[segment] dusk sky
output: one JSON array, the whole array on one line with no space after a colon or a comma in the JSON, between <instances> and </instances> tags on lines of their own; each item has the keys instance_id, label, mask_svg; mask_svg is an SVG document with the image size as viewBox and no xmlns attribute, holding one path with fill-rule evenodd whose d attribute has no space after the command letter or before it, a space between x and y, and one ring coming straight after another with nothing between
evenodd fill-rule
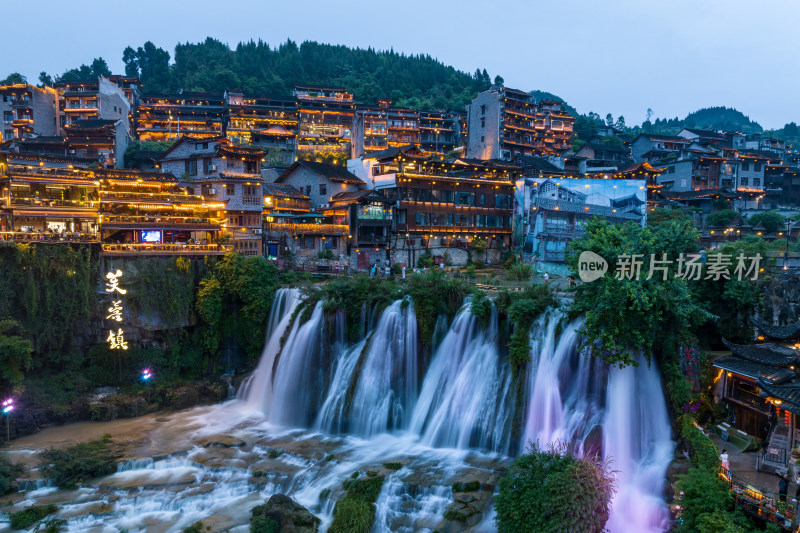
<instances>
[{"instance_id":1,"label":"dusk sky","mask_svg":"<svg viewBox=\"0 0 800 533\"><path fill-rule=\"evenodd\" d=\"M623 114L629 125L642 123L649 106L657 117L681 117L698 108L717 105L735 107L767 128L780 127L791 121L800 122L798 54L800 50L800 3L791 1L681 0L658 2L647 0L587 0L545 1L505 0L498 2L468 0L383 2L374 0L280 2L249 0L229 2L198 0L140 0L136 2L82 0L66 12L61 2L29 1L3 2L3 20L28 22L4 24L2 33L5 46L0 63L0 77L18 70L34 83L42 70L55 75L102 55L114 72L123 73L122 52L126 45L139 46L149 39L172 54L177 42L198 42L210 35L234 47L241 40L259 39L276 46L287 38L400 51L411 54L426 53L467 73L485 67L492 77L500 73L508 86L525 90L539 89L555 93L582 112Z\"/></svg>"}]
</instances>

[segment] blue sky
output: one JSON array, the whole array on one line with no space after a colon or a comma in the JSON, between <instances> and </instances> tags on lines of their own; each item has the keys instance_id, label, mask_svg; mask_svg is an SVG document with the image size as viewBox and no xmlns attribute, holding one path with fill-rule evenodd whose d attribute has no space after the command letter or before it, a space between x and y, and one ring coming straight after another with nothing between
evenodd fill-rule
<instances>
[{"instance_id":1,"label":"blue sky","mask_svg":"<svg viewBox=\"0 0 800 533\"><path fill-rule=\"evenodd\" d=\"M406 0L402 2L351 0L344 2L305 0L300 2L241 0L230 2L199 0L80 1L69 4L54 0L3 1L3 53L0 57L0 76L16 70L35 80L40 71L58 73L102 55L116 73L123 70L121 55L125 45L137 46L149 40L171 52L177 42L197 42L210 35L234 46L239 41L259 38L274 45L288 38L429 54L464 71L486 68L492 77L499 73L509 86L525 90L540 89L556 93L582 112L623 114L629 124L641 123L650 107L657 117L682 117L692 110L716 104L737 108L766 127L779 127L790 121L800 122L800 105L796 96L800 72L798 67L800 2L781 0L744 1L738 0L613 0L602 2L595 0L505 0L498 2L467 0Z\"/></svg>"}]
</instances>

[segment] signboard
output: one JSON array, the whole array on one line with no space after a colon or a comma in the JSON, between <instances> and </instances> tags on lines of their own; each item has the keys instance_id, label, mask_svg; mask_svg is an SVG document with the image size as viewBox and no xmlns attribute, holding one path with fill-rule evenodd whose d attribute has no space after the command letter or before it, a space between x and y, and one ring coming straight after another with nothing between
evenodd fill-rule
<instances>
[{"instance_id":1,"label":"signboard","mask_svg":"<svg viewBox=\"0 0 800 533\"><path fill-rule=\"evenodd\" d=\"M123 318L123 309L121 296L126 294L128 291L119 286L119 281L123 274L120 269L106 273L106 292L112 296L111 306L108 309L108 314L106 319L111 321L113 326L108 335L107 340L110 349L115 350L127 350L128 346L124 336L124 331L121 325Z\"/></svg>"}]
</instances>

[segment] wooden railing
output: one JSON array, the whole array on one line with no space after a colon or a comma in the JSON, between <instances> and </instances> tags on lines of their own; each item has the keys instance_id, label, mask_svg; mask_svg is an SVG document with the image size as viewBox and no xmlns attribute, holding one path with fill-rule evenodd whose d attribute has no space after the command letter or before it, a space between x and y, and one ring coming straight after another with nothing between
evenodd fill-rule
<instances>
[{"instance_id":1,"label":"wooden railing","mask_svg":"<svg viewBox=\"0 0 800 533\"><path fill-rule=\"evenodd\" d=\"M747 481L725 469L721 468L719 473L720 477L728 482L730 491L733 496L734 504L746 513L759 519L779 525L783 531L798 531L797 508L793 505L781 500L780 495L760 489Z\"/></svg>"},{"instance_id":2,"label":"wooden railing","mask_svg":"<svg viewBox=\"0 0 800 533\"><path fill-rule=\"evenodd\" d=\"M275 223L267 225L267 231L275 233L311 234L326 234L347 235L349 231L349 225L340 224L286 224Z\"/></svg>"},{"instance_id":3,"label":"wooden railing","mask_svg":"<svg viewBox=\"0 0 800 533\"><path fill-rule=\"evenodd\" d=\"M95 242L99 242L99 235L95 233L66 233L62 234L58 233L41 232L0 232L0 240L5 241L29 243L27 242L45 242L49 243L64 242L79 242L84 243Z\"/></svg>"},{"instance_id":4,"label":"wooden railing","mask_svg":"<svg viewBox=\"0 0 800 533\"><path fill-rule=\"evenodd\" d=\"M103 244L102 247L103 252L109 254L135 254L146 255L150 254L159 255L188 255L192 254L205 255L222 255L233 251L233 245L227 244L187 244L173 243L161 244L139 243L128 243L124 244Z\"/></svg>"}]
</instances>

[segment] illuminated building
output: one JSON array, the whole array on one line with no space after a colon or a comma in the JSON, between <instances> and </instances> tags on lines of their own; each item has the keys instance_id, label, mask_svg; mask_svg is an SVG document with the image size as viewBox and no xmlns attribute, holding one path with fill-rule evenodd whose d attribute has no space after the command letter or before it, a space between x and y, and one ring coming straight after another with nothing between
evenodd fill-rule
<instances>
[{"instance_id":1,"label":"illuminated building","mask_svg":"<svg viewBox=\"0 0 800 533\"><path fill-rule=\"evenodd\" d=\"M79 158L92 159L107 167L123 168L123 156L130 142L129 132L122 119L105 120L101 119L75 120L64 127L64 134L71 153Z\"/></svg>"},{"instance_id":2,"label":"illuminated building","mask_svg":"<svg viewBox=\"0 0 800 533\"><path fill-rule=\"evenodd\" d=\"M449 250L452 256L459 249L465 251L474 237L486 238L491 249L504 249L510 244L514 189L514 180L521 175L521 167L515 164L462 158L443 162L414 146L406 146L369 154L348 162L348 168L367 183L368 188L377 190L394 200L394 222L395 234L389 247L394 250L395 259L410 265L416 264L416 257L424 251L433 249L440 255Z\"/></svg>"},{"instance_id":3,"label":"illuminated building","mask_svg":"<svg viewBox=\"0 0 800 533\"><path fill-rule=\"evenodd\" d=\"M226 137L235 144L252 144L267 150L274 159L273 164L289 164L294 160L297 131L297 108L295 100L266 97L246 97L243 93L236 91L229 91L224 94L227 108L226 121Z\"/></svg>"},{"instance_id":4,"label":"illuminated building","mask_svg":"<svg viewBox=\"0 0 800 533\"><path fill-rule=\"evenodd\" d=\"M160 96L141 96L141 102L136 111L135 130L140 141L156 141L175 140L185 135L197 137L217 137L223 134L226 110L223 95L218 93L192 92L183 92L179 94Z\"/></svg>"},{"instance_id":5,"label":"illuminated building","mask_svg":"<svg viewBox=\"0 0 800 533\"><path fill-rule=\"evenodd\" d=\"M232 241L234 250L245 255L262 255L262 226L263 180L260 173L261 163L267 152L256 148L232 145L225 137L210 138L183 136L159 158L161 172L168 172L181 180L191 182L197 192L211 203L223 205L216 213L216 217L222 220L222 231L224 238Z\"/></svg>"},{"instance_id":6,"label":"illuminated building","mask_svg":"<svg viewBox=\"0 0 800 533\"><path fill-rule=\"evenodd\" d=\"M73 168L68 159L60 160L44 156L38 157L21 154L6 154L0 161L0 176L2 192L0 226L3 240L28 241L53 241L65 238L76 241L95 242L98 237L99 184L91 171Z\"/></svg>"},{"instance_id":7,"label":"illuminated building","mask_svg":"<svg viewBox=\"0 0 800 533\"><path fill-rule=\"evenodd\" d=\"M207 201L203 196L195 194L192 184L178 181L173 174L114 169L116 170L94 170L94 175L100 185L100 229L104 252L110 255L136 253L169 254L184 254L197 253L204 254L225 253L232 248L217 245L221 224L215 214L224 208L224 203Z\"/></svg>"},{"instance_id":8,"label":"illuminated building","mask_svg":"<svg viewBox=\"0 0 800 533\"><path fill-rule=\"evenodd\" d=\"M50 87L40 88L27 84L16 84L12 85L0 86L0 118L2 122L0 129L0 141L7 141L15 138L19 139L33 135L40 136L55 136L57 132L56 107L56 91Z\"/></svg>"},{"instance_id":9,"label":"illuminated building","mask_svg":"<svg viewBox=\"0 0 800 533\"><path fill-rule=\"evenodd\" d=\"M295 86L294 93L297 102L298 116L298 127L297 150L302 153L329 152L349 154L350 150L351 132L355 106L352 95L344 87Z\"/></svg>"},{"instance_id":10,"label":"illuminated building","mask_svg":"<svg viewBox=\"0 0 800 533\"><path fill-rule=\"evenodd\" d=\"M461 145L461 132L464 131L461 126L460 116L455 113L443 112L423 112L419 112L420 132L420 147L425 151L444 155L460 147Z\"/></svg>"},{"instance_id":11,"label":"illuminated building","mask_svg":"<svg viewBox=\"0 0 800 533\"><path fill-rule=\"evenodd\" d=\"M62 130L67 125L80 120L122 120L126 129L130 130L131 103L123 90L107 78L101 76L95 80L73 81L61 81L53 84L58 96L58 124Z\"/></svg>"},{"instance_id":12,"label":"illuminated building","mask_svg":"<svg viewBox=\"0 0 800 533\"><path fill-rule=\"evenodd\" d=\"M574 121L574 117L561 109L562 103L547 100L537 103L531 95L525 92L505 87L494 87L478 94L467 107L468 113L468 131L466 156L471 158L512 160L524 156L559 154L570 149Z\"/></svg>"}]
</instances>

